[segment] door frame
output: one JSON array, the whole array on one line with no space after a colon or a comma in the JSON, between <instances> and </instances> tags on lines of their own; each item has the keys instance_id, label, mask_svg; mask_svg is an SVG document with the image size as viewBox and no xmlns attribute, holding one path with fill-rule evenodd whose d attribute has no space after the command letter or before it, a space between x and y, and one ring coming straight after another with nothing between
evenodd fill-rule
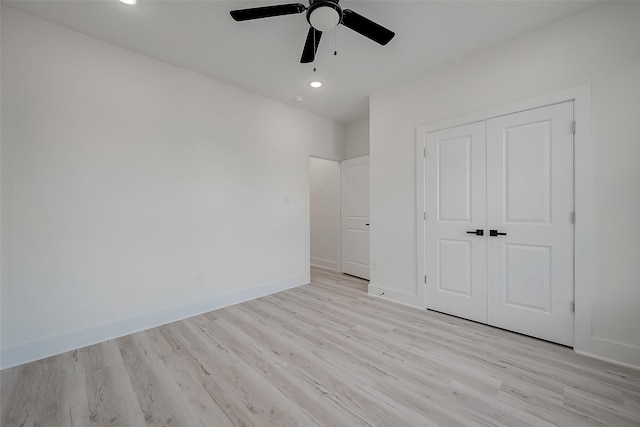
<instances>
[{"instance_id":1,"label":"door frame","mask_svg":"<svg viewBox=\"0 0 640 427\"><path fill-rule=\"evenodd\" d=\"M574 229L574 298L575 305L574 322L574 351L581 353L594 353L591 325L591 307L595 297L597 270L597 260L594 250L596 243L594 211L595 151L591 138L591 85L582 86L489 109L453 118L416 126L416 222L417 228L416 249L417 281L416 285L418 302L426 309L427 305L426 301L425 236L425 135L430 132L479 122L506 115L553 105L570 101L574 101L574 120L576 124L574 139L574 207L576 214Z\"/></svg>"}]
</instances>

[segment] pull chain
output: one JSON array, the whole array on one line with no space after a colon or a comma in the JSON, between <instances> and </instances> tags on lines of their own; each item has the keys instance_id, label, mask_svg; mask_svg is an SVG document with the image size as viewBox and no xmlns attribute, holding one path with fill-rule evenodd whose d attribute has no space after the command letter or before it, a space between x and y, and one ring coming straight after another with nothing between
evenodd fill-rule
<instances>
[{"instance_id":1,"label":"pull chain","mask_svg":"<svg viewBox=\"0 0 640 427\"><path fill-rule=\"evenodd\" d=\"M317 51L316 36L316 32L314 29L313 34L313 44L314 50L313 69L314 74L316 71L316 57Z\"/></svg>"}]
</instances>

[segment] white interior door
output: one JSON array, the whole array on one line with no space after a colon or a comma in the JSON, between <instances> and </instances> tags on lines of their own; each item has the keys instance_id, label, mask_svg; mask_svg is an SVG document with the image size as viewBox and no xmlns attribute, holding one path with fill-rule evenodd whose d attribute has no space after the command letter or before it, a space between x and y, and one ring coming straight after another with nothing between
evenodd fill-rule
<instances>
[{"instance_id":1,"label":"white interior door","mask_svg":"<svg viewBox=\"0 0 640 427\"><path fill-rule=\"evenodd\" d=\"M370 279L369 266L369 156L341 161L341 176L342 200L341 217L342 231L341 236L342 244L341 251L342 257L341 262L342 272L366 279Z\"/></svg>"},{"instance_id":2,"label":"white interior door","mask_svg":"<svg viewBox=\"0 0 640 427\"><path fill-rule=\"evenodd\" d=\"M573 345L573 219L573 102L555 105L487 120L487 195L488 229L503 234L487 237L488 281L488 323L497 326L567 345Z\"/></svg>"},{"instance_id":3,"label":"white interior door","mask_svg":"<svg viewBox=\"0 0 640 427\"><path fill-rule=\"evenodd\" d=\"M487 323L486 242L484 231L486 223L485 164L486 155L485 132L485 123L481 122L426 134L426 168L425 185L426 197L425 244L425 265L429 280L426 292L427 298L427 308Z\"/></svg>"}]
</instances>

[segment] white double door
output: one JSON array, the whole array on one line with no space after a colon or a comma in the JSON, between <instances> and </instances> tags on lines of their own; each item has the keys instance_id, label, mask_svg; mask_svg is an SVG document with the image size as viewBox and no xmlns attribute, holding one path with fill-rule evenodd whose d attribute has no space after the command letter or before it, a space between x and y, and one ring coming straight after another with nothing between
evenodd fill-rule
<instances>
[{"instance_id":1,"label":"white double door","mask_svg":"<svg viewBox=\"0 0 640 427\"><path fill-rule=\"evenodd\" d=\"M426 291L428 308L566 345L573 346L573 101L498 117L485 121L429 133L426 137L425 184L425 270L429 278Z\"/></svg>"}]
</instances>

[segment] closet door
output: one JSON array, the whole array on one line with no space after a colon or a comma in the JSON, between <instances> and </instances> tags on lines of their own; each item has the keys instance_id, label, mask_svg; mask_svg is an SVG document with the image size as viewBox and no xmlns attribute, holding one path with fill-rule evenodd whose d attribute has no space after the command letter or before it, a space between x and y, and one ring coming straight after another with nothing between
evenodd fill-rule
<instances>
[{"instance_id":1,"label":"closet door","mask_svg":"<svg viewBox=\"0 0 640 427\"><path fill-rule=\"evenodd\" d=\"M427 288L427 308L482 322L487 322L486 239L484 232L486 221L486 164L485 122L481 122L430 133L426 135L425 192L426 209L425 232L425 267L429 278Z\"/></svg>"},{"instance_id":2,"label":"closet door","mask_svg":"<svg viewBox=\"0 0 640 427\"><path fill-rule=\"evenodd\" d=\"M573 345L573 219L573 102L560 104L499 117L487 121L487 235L488 317L489 324L566 345Z\"/></svg>"}]
</instances>

